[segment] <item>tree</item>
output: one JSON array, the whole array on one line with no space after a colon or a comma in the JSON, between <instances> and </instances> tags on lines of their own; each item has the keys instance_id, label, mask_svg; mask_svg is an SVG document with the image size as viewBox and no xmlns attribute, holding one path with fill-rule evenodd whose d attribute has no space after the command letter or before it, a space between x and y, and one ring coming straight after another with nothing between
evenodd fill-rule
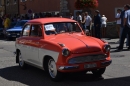
<instances>
[{"instance_id":1,"label":"tree","mask_svg":"<svg viewBox=\"0 0 130 86\"><path fill-rule=\"evenodd\" d=\"M77 0L75 3L75 5L76 9L80 9L91 8L97 8L98 6L98 0Z\"/></svg>"}]
</instances>

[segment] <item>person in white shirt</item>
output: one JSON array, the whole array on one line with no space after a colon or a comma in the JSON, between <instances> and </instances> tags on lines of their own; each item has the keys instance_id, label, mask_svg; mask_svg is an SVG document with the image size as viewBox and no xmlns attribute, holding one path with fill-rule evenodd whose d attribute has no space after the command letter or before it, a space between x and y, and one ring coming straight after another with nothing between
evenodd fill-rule
<instances>
[{"instance_id":1,"label":"person in white shirt","mask_svg":"<svg viewBox=\"0 0 130 86\"><path fill-rule=\"evenodd\" d=\"M82 17L79 11L75 14L78 15L76 17L76 21L78 21L78 23L82 26L81 22L82 24Z\"/></svg>"},{"instance_id":2,"label":"person in white shirt","mask_svg":"<svg viewBox=\"0 0 130 86\"><path fill-rule=\"evenodd\" d=\"M85 12L86 20L85 25L87 30L88 28L89 32L91 32L90 27L92 22L92 18L88 15L88 12Z\"/></svg>"},{"instance_id":3,"label":"person in white shirt","mask_svg":"<svg viewBox=\"0 0 130 86\"><path fill-rule=\"evenodd\" d=\"M105 37L106 33L106 31L107 19L104 14L103 16L102 14L101 22L102 20L102 27L101 25L102 29L102 37Z\"/></svg>"},{"instance_id":4,"label":"person in white shirt","mask_svg":"<svg viewBox=\"0 0 130 86\"><path fill-rule=\"evenodd\" d=\"M120 34L121 22L121 18L120 17L121 13L121 9L117 9L117 12L115 20L116 18L116 28L120 39Z\"/></svg>"},{"instance_id":5,"label":"person in white shirt","mask_svg":"<svg viewBox=\"0 0 130 86\"><path fill-rule=\"evenodd\" d=\"M83 13L85 14L84 18L85 19L81 22L85 24L85 29L87 30L84 30L89 32L88 36L89 35L91 35L91 31L90 28L92 23L92 19L88 14L88 12Z\"/></svg>"}]
</instances>

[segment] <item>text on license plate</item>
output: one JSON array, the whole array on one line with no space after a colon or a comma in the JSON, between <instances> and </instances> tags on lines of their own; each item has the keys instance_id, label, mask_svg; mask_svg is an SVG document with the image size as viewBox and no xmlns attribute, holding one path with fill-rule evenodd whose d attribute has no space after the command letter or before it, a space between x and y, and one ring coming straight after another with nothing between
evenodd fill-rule
<instances>
[{"instance_id":1,"label":"text on license plate","mask_svg":"<svg viewBox=\"0 0 130 86\"><path fill-rule=\"evenodd\" d=\"M13 36L11 37L15 37L17 36Z\"/></svg>"},{"instance_id":2,"label":"text on license plate","mask_svg":"<svg viewBox=\"0 0 130 86\"><path fill-rule=\"evenodd\" d=\"M86 64L85 63L84 68L93 68L97 67L97 64L95 63L91 64Z\"/></svg>"}]
</instances>

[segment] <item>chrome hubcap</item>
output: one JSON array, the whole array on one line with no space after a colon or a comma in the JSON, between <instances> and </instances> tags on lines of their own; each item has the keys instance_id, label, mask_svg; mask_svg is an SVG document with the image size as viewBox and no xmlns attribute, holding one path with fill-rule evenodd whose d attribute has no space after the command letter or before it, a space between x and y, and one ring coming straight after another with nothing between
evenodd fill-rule
<instances>
[{"instance_id":1,"label":"chrome hubcap","mask_svg":"<svg viewBox=\"0 0 130 86\"><path fill-rule=\"evenodd\" d=\"M57 70L56 65L54 61L55 60L50 59L48 65L49 73L53 79L54 78L55 78L57 74Z\"/></svg>"},{"instance_id":2,"label":"chrome hubcap","mask_svg":"<svg viewBox=\"0 0 130 86\"><path fill-rule=\"evenodd\" d=\"M24 61L23 61L21 53L19 53L19 62L20 66L23 66L24 65Z\"/></svg>"}]
</instances>

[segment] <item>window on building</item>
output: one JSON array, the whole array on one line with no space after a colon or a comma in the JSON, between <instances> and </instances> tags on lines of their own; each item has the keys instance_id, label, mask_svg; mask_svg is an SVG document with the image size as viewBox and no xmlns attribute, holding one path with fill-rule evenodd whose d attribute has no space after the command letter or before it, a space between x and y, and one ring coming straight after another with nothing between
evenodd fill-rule
<instances>
[{"instance_id":1,"label":"window on building","mask_svg":"<svg viewBox=\"0 0 130 86\"><path fill-rule=\"evenodd\" d=\"M17 4L17 0L14 0L14 4Z\"/></svg>"},{"instance_id":2,"label":"window on building","mask_svg":"<svg viewBox=\"0 0 130 86\"><path fill-rule=\"evenodd\" d=\"M28 0L26 0L21 0L21 2L24 2Z\"/></svg>"},{"instance_id":3,"label":"window on building","mask_svg":"<svg viewBox=\"0 0 130 86\"><path fill-rule=\"evenodd\" d=\"M10 2L8 1L10 0L6 0L6 5L8 6Z\"/></svg>"}]
</instances>

